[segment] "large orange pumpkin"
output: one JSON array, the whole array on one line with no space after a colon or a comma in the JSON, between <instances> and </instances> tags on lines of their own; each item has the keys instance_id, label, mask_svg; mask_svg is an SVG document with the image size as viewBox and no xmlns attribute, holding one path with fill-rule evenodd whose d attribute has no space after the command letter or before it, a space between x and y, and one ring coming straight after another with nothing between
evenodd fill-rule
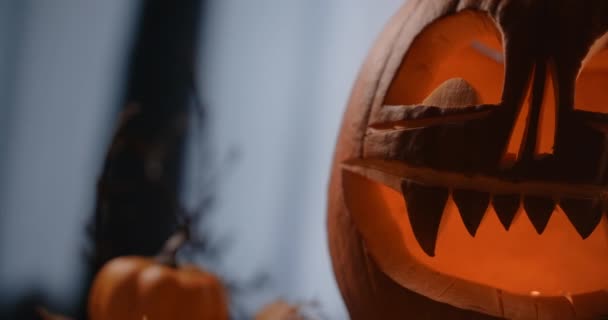
<instances>
[{"instance_id":1,"label":"large orange pumpkin","mask_svg":"<svg viewBox=\"0 0 608 320\"><path fill-rule=\"evenodd\" d=\"M608 315L608 225L605 215L608 150L608 51L605 46L608 27L608 1L599 0L410 0L391 20L367 59L354 87L338 140L329 191L328 226L330 247L337 280L352 319L597 319Z\"/></svg>"},{"instance_id":2,"label":"large orange pumpkin","mask_svg":"<svg viewBox=\"0 0 608 320\"><path fill-rule=\"evenodd\" d=\"M136 319L161 320L188 320L192 319L227 320L229 315L225 289L220 281L216 276L193 265L174 266L165 256L161 259L128 256L113 259L104 266L97 275L93 283L89 297L89 319L94 320L132 320Z\"/></svg>"}]
</instances>

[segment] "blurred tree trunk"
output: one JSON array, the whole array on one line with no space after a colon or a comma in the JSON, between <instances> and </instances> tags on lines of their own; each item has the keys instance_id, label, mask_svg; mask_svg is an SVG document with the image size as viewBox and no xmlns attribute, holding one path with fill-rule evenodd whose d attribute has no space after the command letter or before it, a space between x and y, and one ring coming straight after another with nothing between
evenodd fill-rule
<instances>
[{"instance_id":1,"label":"blurred tree trunk","mask_svg":"<svg viewBox=\"0 0 608 320\"><path fill-rule=\"evenodd\" d=\"M178 196L181 178L181 167L189 112L193 97L194 79L201 1L193 0L174 2L159 0L144 0L139 32L135 40L128 76L126 96L116 132L109 148L102 173L99 180L94 224L95 268L117 256L131 254L152 255L156 253L175 228Z\"/></svg>"},{"instance_id":2,"label":"blurred tree trunk","mask_svg":"<svg viewBox=\"0 0 608 320\"><path fill-rule=\"evenodd\" d=\"M86 291L95 274L104 263L115 257L125 255L154 255L158 253L166 239L174 232L178 222L180 184L185 142L189 117L195 100L194 83L201 14L203 0L189 0L176 2L160 0L143 0L141 16L134 40L127 77L125 97L121 106L122 110L117 120L116 131L109 147L102 172L99 178L95 211L91 230L94 246L90 275ZM86 303L85 293L81 313L84 318Z\"/></svg>"}]
</instances>

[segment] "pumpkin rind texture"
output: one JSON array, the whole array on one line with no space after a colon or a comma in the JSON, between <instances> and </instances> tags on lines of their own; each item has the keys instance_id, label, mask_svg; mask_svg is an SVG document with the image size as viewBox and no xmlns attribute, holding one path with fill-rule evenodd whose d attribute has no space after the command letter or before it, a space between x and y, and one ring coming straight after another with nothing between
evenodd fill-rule
<instances>
[{"instance_id":1,"label":"pumpkin rind texture","mask_svg":"<svg viewBox=\"0 0 608 320\"><path fill-rule=\"evenodd\" d=\"M187 265L175 268L160 264L153 260L140 257L119 257L107 263L101 270L94 280L89 297L89 316L91 320L130 320L134 319L183 320L196 319L225 320L229 318L228 306L225 289L217 277L194 266Z\"/></svg>"}]
</instances>

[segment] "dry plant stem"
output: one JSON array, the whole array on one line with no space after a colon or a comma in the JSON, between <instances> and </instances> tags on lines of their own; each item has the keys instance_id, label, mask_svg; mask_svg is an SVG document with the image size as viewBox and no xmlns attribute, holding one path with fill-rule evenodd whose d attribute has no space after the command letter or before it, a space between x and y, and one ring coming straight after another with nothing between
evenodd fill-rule
<instances>
[{"instance_id":1,"label":"dry plant stem","mask_svg":"<svg viewBox=\"0 0 608 320\"><path fill-rule=\"evenodd\" d=\"M162 264L175 268L177 267L177 261L176 257L179 250L190 238L190 234L189 229L185 227L181 228L167 240L161 251L155 258L155 260Z\"/></svg>"}]
</instances>

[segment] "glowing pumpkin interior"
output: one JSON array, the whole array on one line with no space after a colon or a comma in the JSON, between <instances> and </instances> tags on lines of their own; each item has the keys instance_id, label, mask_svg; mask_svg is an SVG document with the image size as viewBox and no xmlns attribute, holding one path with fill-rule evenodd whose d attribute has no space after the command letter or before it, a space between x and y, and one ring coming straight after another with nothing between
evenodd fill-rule
<instances>
[{"instance_id":1,"label":"glowing pumpkin interior","mask_svg":"<svg viewBox=\"0 0 608 320\"><path fill-rule=\"evenodd\" d=\"M373 179L374 174L364 174L347 169L343 170L343 185L346 205L363 236L372 256L386 269L393 270L391 277L408 282L408 274L413 267L409 257L437 273L517 294L537 296L566 296L608 289L608 224L604 215L589 236L583 239L558 203L541 234L533 225L521 204L509 228L504 228L490 201L474 237L465 226L451 192L442 214L433 257L421 248L413 231L400 185L407 177L398 176L400 164L388 163L388 170L375 170L380 179ZM411 45L385 96L384 105L408 105L425 104L425 100L446 81L457 78L464 80L475 90L479 104L501 104L505 79L505 70L501 34L492 19L483 14L467 11L441 19L426 28ZM608 101L608 51L604 50L604 38L600 38L585 59L577 80L575 96L575 109L599 112L605 112ZM535 151L535 156L553 153L556 125L556 99L554 91L551 70L546 70L548 76L544 91ZM528 127L530 92L521 105L504 158L512 161L520 156L522 143Z\"/></svg>"}]
</instances>

